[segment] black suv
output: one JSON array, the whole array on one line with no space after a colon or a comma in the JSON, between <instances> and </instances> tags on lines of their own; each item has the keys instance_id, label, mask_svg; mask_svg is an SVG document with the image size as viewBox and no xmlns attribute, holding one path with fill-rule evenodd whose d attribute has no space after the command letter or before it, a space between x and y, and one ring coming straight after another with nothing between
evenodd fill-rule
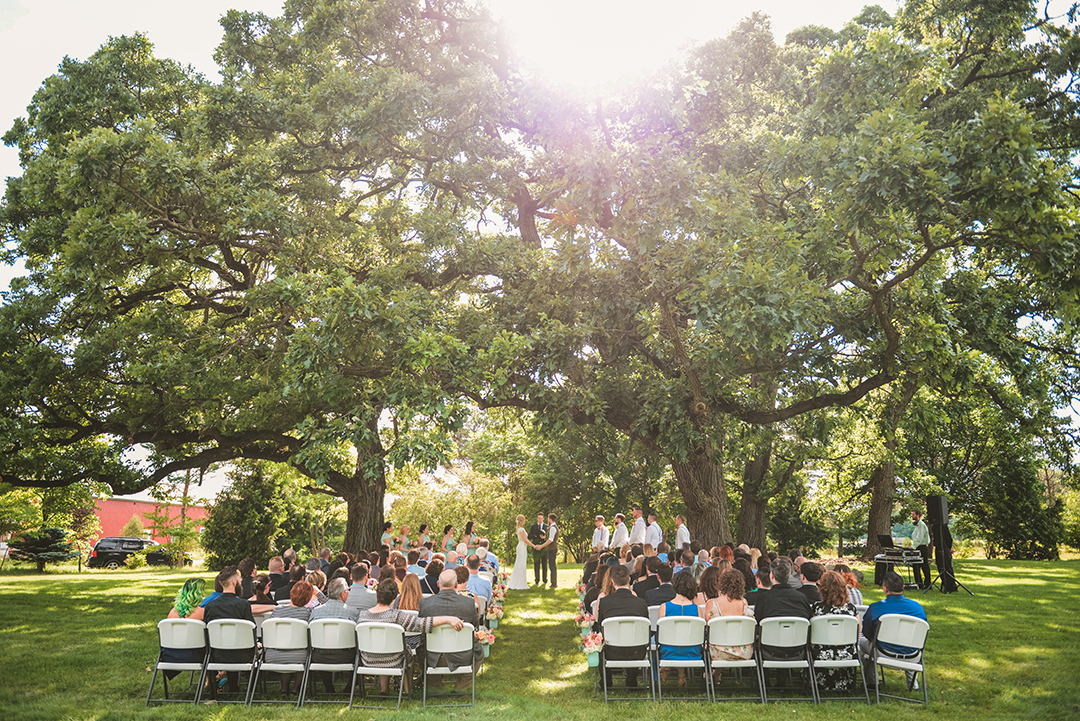
<instances>
[{"instance_id":1,"label":"black suv","mask_svg":"<svg viewBox=\"0 0 1080 721\"><path fill-rule=\"evenodd\" d=\"M129 556L146 548L154 548L146 553L146 560L149 565L168 565L170 561L169 554L165 549L159 548L160 544L154 541L130 537L103 537L96 543L87 560L87 566L91 568L103 567L109 569L116 569L125 564ZM192 559L185 557L185 565L192 565Z\"/></svg>"}]
</instances>

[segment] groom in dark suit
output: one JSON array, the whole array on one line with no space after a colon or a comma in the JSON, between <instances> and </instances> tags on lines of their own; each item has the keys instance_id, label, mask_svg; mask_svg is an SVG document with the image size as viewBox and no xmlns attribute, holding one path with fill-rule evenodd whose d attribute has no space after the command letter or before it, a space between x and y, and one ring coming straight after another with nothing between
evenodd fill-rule
<instances>
[{"instance_id":1,"label":"groom in dark suit","mask_svg":"<svg viewBox=\"0 0 1080 721\"><path fill-rule=\"evenodd\" d=\"M547 525L544 522L544 513L538 513L536 522L530 528L528 532L528 539L533 548L532 552L534 563L534 569L535 585L541 585L541 572L543 575L543 584L547 584L547 575L546 556L545 549L537 548L541 545L545 543L548 529Z\"/></svg>"}]
</instances>

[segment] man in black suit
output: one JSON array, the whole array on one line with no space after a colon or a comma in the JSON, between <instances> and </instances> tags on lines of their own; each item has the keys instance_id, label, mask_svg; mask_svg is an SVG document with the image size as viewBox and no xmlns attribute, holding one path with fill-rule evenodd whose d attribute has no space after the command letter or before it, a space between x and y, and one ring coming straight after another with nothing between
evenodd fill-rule
<instances>
[{"instance_id":1,"label":"man in black suit","mask_svg":"<svg viewBox=\"0 0 1080 721\"><path fill-rule=\"evenodd\" d=\"M645 598L648 592L659 587L662 584L657 575L658 570L662 563L656 556L650 556L645 559L646 578L633 584L633 593L639 597Z\"/></svg>"},{"instance_id":2,"label":"man in black suit","mask_svg":"<svg viewBox=\"0 0 1080 721\"><path fill-rule=\"evenodd\" d=\"M218 575L216 581L223 589L222 594L206 604L203 619L204 623L219 619L240 619L254 622L250 603L245 599L237 596L241 589L241 575L237 566L227 566ZM251 663L257 650L253 647L248 649L224 650L211 650L211 660L216 663ZM239 671L228 671L227 676L227 691L234 693L239 691ZM212 684L217 682L211 679Z\"/></svg>"},{"instance_id":3,"label":"man in black suit","mask_svg":"<svg viewBox=\"0 0 1080 721\"><path fill-rule=\"evenodd\" d=\"M548 528L544 521L544 513L538 513L536 522L530 528L527 535L529 541L533 546L534 575L535 585L547 584L547 570L545 549L539 547L546 542ZM541 581L541 572L543 575L543 581Z\"/></svg>"},{"instance_id":4,"label":"man in black suit","mask_svg":"<svg viewBox=\"0 0 1080 721\"><path fill-rule=\"evenodd\" d=\"M649 606L654 606L661 605L674 599L676 595L672 585L673 571L672 567L667 564L661 563L658 567L656 572L659 583L658 587L650 590L644 595Z\"/></svg>"},{"instance_id":5,"label":"man in black suit","mask_svg":"<svg viewBox=\"0 0 1080 721\"><path fill-rule=\"evenodd\" d=\"M275 556L269 559L268 565L270 581L268 593L272 594L282 587L289 583L289 578L285 571L283 558L280 556Z\"/></svg>"},{"instance_id":6,"label":"man in black suit","mask_svg":"<svg viewBox=\"0 0 1080 721\"><path fill-rule=\"evenodd\" d=\"M438 584L439 590L437 594L421 599L418 613L419 617L453 616L473 625L474 629L479 628L477 606L473 599L459 594L456 592L457 578L456 570L444 570L439 576ZM474 638L472 651L467 651L444 654L438 658L430 659L431 665L447 666L452 670L472 664L476 668L483 657L483 652L478 640ZM468 688L472 680L467 676L459 676L457 683L458 688ZM433 677L432 682L438 684Z\"/></svg>"},{"instance_id":7,"label":"man in black suit","mask_svg":"<svg viewBox=\"0 0 1080 721\"><path fill-rule=\"evenodd\" d=\"M805 595L788 583L793 571L793 565L789 558L780 556L771 565L771 578L773 585L770 591L760 598L755 598L755 617L758 623L767 618L785 616L791 616L809 619L811 615L810 605ZM797 651L763 645L762 650L765 660L788 660L802 657L805 649Z\"/></svg>"},{"instance_id":8,"label":"man in black suit","mask_svg":"<svg viewBox=\"0 0 1080 721\"><path fill-rule=\"evenodd\" d=\"M801 564L799 572L802 581L802 585L797 590L803 594L811 604L816 601L821 601L820 593L818 589L817 584L823 574L824 570L821 565L810 561L806 561Z\"/></svg>"},{"instance_id":9,"label":"man in black suit","mask_svg":"<svg viewBox=\"0 0 1080 721\"><path fill-rule=\"evenodd\" d=\"M645 600L633 595L630 588L630 573L623 565L611 566L609 573L615 588L613 593L601 599L598 604L597 617L594 627L595 631L602 632L603 619L621 616L636 616L648 619L648 606ZM644 659L648 651L648 645L637 647L612 647L605 645L601 658L602 664L604 659L619 660L635 660ZM636 688L640 669L627 669L627 688ZM608 684L611 685L611 673L605 669Z\"/></svg>"}]
</instances>

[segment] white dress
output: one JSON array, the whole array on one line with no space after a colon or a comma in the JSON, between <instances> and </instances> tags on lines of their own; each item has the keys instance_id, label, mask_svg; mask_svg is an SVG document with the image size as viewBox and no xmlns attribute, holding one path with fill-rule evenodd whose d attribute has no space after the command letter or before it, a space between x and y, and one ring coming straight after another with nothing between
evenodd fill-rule
<instances>
[{"instance_id":1,"label":"white dress","mask_svg":"<svg viewBox=\"0 0 1080 721\"><path fill-rule=\"evenodd\" d=\"M518 541L515 562L508 586L512 590L528 590L527 575L527 555L526 533L523 528L517 528Z\"/></svg>"}]
</instances>

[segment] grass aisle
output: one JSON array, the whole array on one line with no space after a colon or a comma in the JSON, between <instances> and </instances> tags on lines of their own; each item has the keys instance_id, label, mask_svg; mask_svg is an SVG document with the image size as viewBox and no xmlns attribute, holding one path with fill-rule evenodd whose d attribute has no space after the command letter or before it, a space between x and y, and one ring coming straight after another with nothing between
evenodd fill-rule
<instances>
[{"instance_id":1,"label":"grass aisle","mask_svg":"<svg viewBox=\"0 0 1080 721\"><path fill-rule=\"evenodd\" d=\"M806 719L989 721L999 719L1076 720L1080 712L1080 562L1024 563L1005 561L969 561L958 564L958 576L979 595L913 594L927 609L931 624L928 648L930 707L890 702L871 708L855 702L833 702L816 706L789 702L776 705L624 702L606 706L593 693L594 677L576 646L573 617L578 599L572 585L581 572L572 566L560 571L560 588L510 592L488 664L479 679L476 708L422 709L418 698L407 701L401 711L348 710L341 706L318 706L298 710L286 707L173 706L145 709L143 704L157 650L156 622L165 615L177 588L190 573L165 570L35 573L18 569L0 574L0 721L168 719L357 719L514 719L608 721L648 718L652 721L711 721L717 718L749 718L755 721ZM880 591L865 590L868 603L880 598Z\"/></svg>"}]
</instances>

